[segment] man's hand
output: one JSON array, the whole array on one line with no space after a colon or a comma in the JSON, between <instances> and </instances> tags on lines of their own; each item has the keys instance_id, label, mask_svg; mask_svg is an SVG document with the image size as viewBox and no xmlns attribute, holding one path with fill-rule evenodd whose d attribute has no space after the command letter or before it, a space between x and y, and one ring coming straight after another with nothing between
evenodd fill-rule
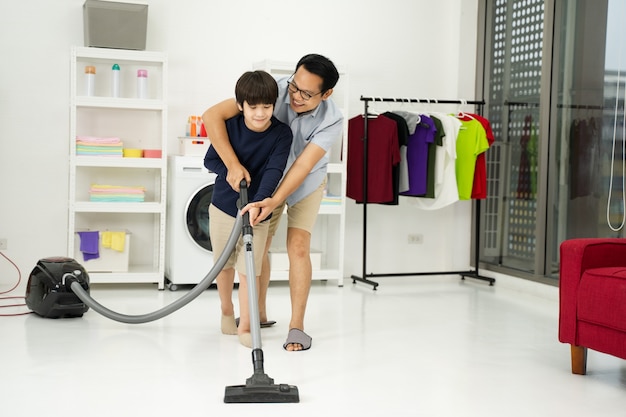
<instances>
[{"instance_id":1,"label":"man's hand","mask_svg":"<svg viewBox=\"0 0 626 417\"><path fill-rule=\"evenodd\" d=\"M267 218L274 210L274 209L280 204L270 197L260 201L247 204L241 211L241 213L250 212L250 223L254 226Z\"/></svg>"},{"instance_id":2,"label":"man's hand","mask_svg":"<svg viewBox=\"0 0 626 417\"><path fill-rule=\"evenodd\" d=\"M242 213L248 211L249 215L250 224L254 226L255 225L260 221L256 221L256 220L260 213L260 209L255 207L247 207L250 205L248 205L242 209ZM248 208L246 211L246 207Z\"/></svg>"},{"instance_id":3,"label":"man's hand","mask_svg":"<svg viewBox=\"0 0 626 417\"><path fill-rule=\"evenodd\" d=\"M245 179L249 186L251 178L249 173L245 167L237 162L237 164L233 164L233 166L228 167L226 180L234 191L240 192L240 185L241 181Z\"/></svg>"}]
</instances>

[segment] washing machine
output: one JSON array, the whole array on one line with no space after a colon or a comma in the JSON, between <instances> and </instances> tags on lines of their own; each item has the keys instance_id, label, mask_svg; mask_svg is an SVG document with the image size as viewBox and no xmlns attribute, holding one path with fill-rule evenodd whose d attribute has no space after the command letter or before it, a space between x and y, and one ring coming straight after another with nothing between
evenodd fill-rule
<instances>
[{"instance_id":1,"label":"washing machine","mask_svg":"<svg viewBox=\"0 0 626 417\"><path fill-rule=\"evenodd\" d=\"M171 155L168 160L168 205L167 209L165 275L169 289L173 291L183 284L197 284L202 280L213 266L214 261L209 230L209 217L208 208L211 201L216 175L204 168L204 156L185 156Z\"/></svg>"}]
</instances>

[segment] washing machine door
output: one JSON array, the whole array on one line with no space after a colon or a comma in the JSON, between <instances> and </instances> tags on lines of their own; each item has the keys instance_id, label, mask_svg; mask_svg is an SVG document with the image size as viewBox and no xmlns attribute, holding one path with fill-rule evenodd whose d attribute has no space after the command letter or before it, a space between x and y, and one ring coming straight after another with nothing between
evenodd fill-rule
<instances>
[{"instance_id":1,"label":"washing machine door","mask_svg":"<svg viewBox=\"0 0 626 417\"><path fill-rule=\"evenodd\" d=\"M186 210L186 224L189 235L198 246L209 252L213 251L210 238L209 221L209 208L212 198L214 184L209 184L199 189L190 200Z\"/></svg>"}]
</instances>

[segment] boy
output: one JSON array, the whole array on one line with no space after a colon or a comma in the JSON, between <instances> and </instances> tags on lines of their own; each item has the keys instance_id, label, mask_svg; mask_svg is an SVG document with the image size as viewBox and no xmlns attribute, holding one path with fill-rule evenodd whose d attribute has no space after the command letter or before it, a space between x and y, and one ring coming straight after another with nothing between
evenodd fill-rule
<instances>
[{"instance_id":1,"label":"boy","mask_svg":"<svg viewBox=\"0 0 626 417\"><path fill-rule=\"evenodd\" d=\"M240 162L250 173L248 192L250 202L260 201L271 196L283 175L292 141L292 130L273 116L274 106L278 96L278 86L273 77L264 71L245 72L236 83L235 96L240 113L226 121L226 125L231 145ZM217 275L217 284L221 305L221 331L225 334L238 334L240 343L248 347L252 347L247 290L247 280L243 245L241 238L222 271ZM227 181L227 167L211 145L205 157L205 166L217 174L212 197L212 201L209 207L210 233L215 256L219 256L223 251L235 221L238 210L237 203L240 194L232 188ZM257 276L261 273L263 253L270 223L266 221L254 226L253 238L255 271ZM240 313L239 325L236 325L232 297L235 267L239 276L239 289L238 293Z\"/></svg>"}]
</instances>

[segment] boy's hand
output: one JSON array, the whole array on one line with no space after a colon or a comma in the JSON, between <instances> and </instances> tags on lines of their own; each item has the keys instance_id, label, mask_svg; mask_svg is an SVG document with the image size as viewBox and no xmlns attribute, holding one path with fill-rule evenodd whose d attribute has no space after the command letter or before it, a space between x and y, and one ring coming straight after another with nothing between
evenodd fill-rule
<instances>
[{"instance_id":1,"label":"boy's hand","mask_svg":"<svg viewBox=\"0 0 626 417\"><path fill-rule=\"evenodd\" d=\"M226 180L234 191L240 193L240 183L244 178L249 186L251 178L249 173L245 167L241 164L237 164L230 167L228 167Z\"/></svg>"}]
</instances>

